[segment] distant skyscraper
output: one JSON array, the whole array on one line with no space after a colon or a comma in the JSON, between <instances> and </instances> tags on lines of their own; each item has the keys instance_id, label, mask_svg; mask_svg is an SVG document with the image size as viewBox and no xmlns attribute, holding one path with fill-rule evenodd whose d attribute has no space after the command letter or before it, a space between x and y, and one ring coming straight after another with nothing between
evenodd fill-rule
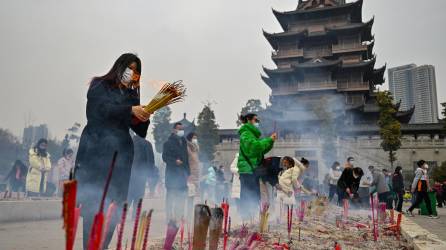
<instances>
[{"instance_id":1,"label":"distant skyscraper","mask_svg":"<svg viewBox=\"0 0 446 250\"><path fill-rule=\"evenodd\" d=\"M438 108L436 88L435 69L433 65L426 65L418 66L414 64L406 65L388 69L389 87L394 96L395 102L401 101L401 110L407 110L415 106L415 111L410 122L411 123L438 123Z\"/></svg>"},{"instance_id":2,"label":"distant skyscraper","mask_svg":"<svg viewBox=\"0 0 446 250\"><path fill-rule=\"evenodd\" d=\"M43 125L35 126L29 126L25 128L24 127L23 138L23 143L26 147L30 147L36 143L39 139L43 138L48 139L48 128L46 124L41 124Z\"/></svg>"}]
</instances>

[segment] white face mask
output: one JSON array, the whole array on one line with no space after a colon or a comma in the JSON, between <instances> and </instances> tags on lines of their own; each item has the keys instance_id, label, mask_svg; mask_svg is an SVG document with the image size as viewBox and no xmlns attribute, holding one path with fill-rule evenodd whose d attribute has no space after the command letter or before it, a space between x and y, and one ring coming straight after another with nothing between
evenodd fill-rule
<instances>
[{"instance_id":1,"label":"white face mask","mask_svg":"<svg viewBox=\"0 0 446 250\"><path fill-rule=\"evenodd\" d=\"M121 78L121 82L124 84L129 84L131 81L133 77L134 72L133 71L133 70L128 67L127 67L123 73L123 74Z\"/></svg>"},{"instance_id":2,"label":"white face mask","mask_svg":"<svg viewBox=\"0 0 446 250\"><path fill-rule=\"evenodd\" d=\"M184 135L184 130L178 130L176 134L178 135L176 136L183 137Z\"/></svg>"},{"instance_id":3,"label":"white face mask","mask_svg":"<svg viewBox=\"0 0 446 250\"><path fill-rule=\"evenodd\" d=\"M194 140L193 138L191 142L196 145L198 145L198 139L194 138Z\"/></svg>"},{"instance_id":4,"label":"white face mask","mask_svg":"<svg viewBox=\"0 0 446 250\"><path fill-rule=\"evenodd\" d=\"M261 127L260 126L260 123L256 122L255 124L254 122L254 126L257 128Z\"/></svg>"},{"instance_id":5,"label":"white face mask","mask_svg":"<svg viewBox=\"0 0 446 250\"><path fill-rule=\"evenodd\" d=\"M429 167L428 164L424 164L423 166L425 170L426 168L426 171Z\"/></svg>"},{"instance_id":6,"label":"white face mask","mask_svg":"<svg viewBox=\"0 0 446 250\"><path fill-rule=\"evenodd\" d=\"M340 170L340 166L338 166L337 165L336 170Z\"/></svg>"}]
</instances>

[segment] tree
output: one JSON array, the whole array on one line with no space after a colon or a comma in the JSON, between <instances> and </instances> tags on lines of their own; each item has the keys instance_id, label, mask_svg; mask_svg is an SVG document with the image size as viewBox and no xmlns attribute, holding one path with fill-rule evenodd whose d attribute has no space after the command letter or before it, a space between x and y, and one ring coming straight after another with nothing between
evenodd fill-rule
<instances>
[{"instance_id":1,"label":"tree","mask_svg":"<svg viewBox=\"0 0 446 250\"><path fill-rule=\"evenodd\" d=\"M397 111L393 103L393 97L390 91L385 91L383 92L378 92L377 101L378 101L379 109L380 110L378 124L380 128L380 135L382 140L381 145L384 151L389 153L389 161L393 169L393 164L396 160L396 152L401 146L401 139L402 135L401 130L401 125L399 121L395 118Z\"/></svg>"},{"instance_id":2,"label":"tree","mask_svg":"<svg viewBox=\"0 0 446 250\"><path fill-rule=\"evenodd\" d=\"M241 110L240 115L245 115L249 113L255 113L257 114L263 111L264 109L260 100L258 99L249 99L246 104ZM242 124L238 116L236 122L237 126L240 126Z\"/></svg>"},{"instance_id":3,"label":"tree","mask_svg":"<svg viewBox=\"0 0 446 250\"><path fill-rule=\"evenodd\" d=\"M0 174L4 174L9 171L11 167L15 160L20 160L24 161L26 159L26 155L27 151L18 140L10 131L0 128Z\"/></svg>"},{"instance_id":4,"label":"tree","mask_svg":"<svg viewBox=\"0 0 446 250\"><path fill-rule=\"evenodd\" d=\"M433 169L432 176L433 180L436 181L442 182L446 180L446 162L443 162L442 165L437 167Z\"/></svg>"},{"instance_id":5,"label":"tree","mask_svg":"<svg viewBox=\"0 0 446 250\"><path fill-rule=\"evenodd\" d=\"M214 112L211 108L211 104L207 103L199 114L197 123L196 132L199 139L200 153L200 159L204 162L210 162L214 160L215 146L219 143L218 129L218 125L215 120L215 116Z\"/></svg>"},{"instance_id":6,"label":"tree","mask_svg":"<svg viewBox=\"0 0 446 250\"><path fill-rule=\"evenodd\" d=\"M154 137L155 143L155 148L158 153L162 153L164 144L167 140L171 133L172 128L170 123L171 109L167 106L163 108L162 108L155 112L155 113L152 120L153 125L153 129L152 133Z\"/></svg>"}]
</instances>

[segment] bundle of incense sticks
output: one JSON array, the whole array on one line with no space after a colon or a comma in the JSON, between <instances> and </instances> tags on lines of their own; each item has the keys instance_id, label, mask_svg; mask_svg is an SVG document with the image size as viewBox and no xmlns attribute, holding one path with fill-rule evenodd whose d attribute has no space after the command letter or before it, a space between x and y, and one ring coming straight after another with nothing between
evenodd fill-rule
<instances>
[{"instance_id":1,"label":"bundle of incense sticks","mask_svg":"<svg viewBox=\"0 0 446 250\"><path fill-rule=\"evenodd\" d=\"M222 208L217 207L211 209L211 218L209 226L209 250L217 250L218 248L219 239L222 232L222 228L224 216L224 213Z\"/></svg>"},{"instance_id":2,"label":"bundle of incense sticks","mask_svg":"<svg viewBox=\"0 0 446 250\"><path fill-rule=\"evenodd\" d=\"M180 249L183 249L184 232L184 219L181 219L180 232Z\"/></svg>"},{"instance_id":3,"label":"bundle of incense sticks","mask_svg":"<svg viewBox=\"0 0 446 250\"><path fill-rule=\"evenodd\" d=\"M227 246L228 236L229 236L228 232L228 228L229 210L229 202L228 204L227 200L223 199L223 201L221 205L222 210L223 208L224 218L224 231L223 229L224 234L223 249L226 250Z\"/></svg>"},{"instance_id":4,"label":"bundle of incense sticks","mask_svg":"<svg viewBox=\"0 0 446 250\"><path fill-rule=\"evenodd\" d=\"M298 212L299 216L299 221L302 222L303 222L305 214L305 201L301 200L299 214Z\"/></svg>"},{"instance_id":5,"label":"bundle of incense sticks","mask_svg":"<svg viewBox=\"0 0 446 250\"><path fill-rule=\"evenodd\" d=\"M393 224L394 222L394 209L391 209L390 212L390 219L389 217L390 221L390 224Z\"/></svg>"},{"instance_id":6,"label":"bundle of incense sticks","mask_svg":"<svg viewBox=\"0 0 446 250\"><path fill-rule=\"evenodd\" d=\"M188 250L192 250L192 243L191 232L191 228L189 224L188 223L187 229L188 227Z\"/></svg>"},{"instance_id":7,"label":"bundle of incense sticks","mask_svg":"<svg viewBox=\"0 0 446 250\"><path fill-rule=\"evenodd\" d=\"M373 194L370 195L371 204L372 220L373 225L373 229L374 241L377 241L378 237L377 224L376 225L375 210L375 202Z\"/></svg>"},{"instance_id":8,"label":"bundle of incense sticks","mask_svg":"<svg viewBox=\"0 0 446 250\"><path fill-rule=\"evenodd\" d=\"M259 223L260 225L259 227L260 233L264 233L266 232L268 227L269 211L269 206L268 202L264 202L261 207L260 212L260 219Z\"/></svg>"},{"instance_id":9,"label":"bundle of incense sticks","mask_svg":"<svg viewBox=\"0 0 446 250\"><path fill-rule=\"evenodd\" d=\"M116 250L121 250L122 248L122 243L124 230L126 217L127 212L128 208L128 206L126 202L123 207L123 211L122 212L120 224L118 226L117 243L117 245Z\"/></svg>"},{"instance_id":10,"label":"bundle of incense sticks","mask_svg":"<svg viewBox=\"0 0 446 250\"><path fill-rule=\"evenodd\" d=\"M76 207L77 185L77 180L69 180L64 182L63 187L62 211L63 223L63 227L65 230L66 250L72 250L74 246L74 242L76 233L75 227L77 226L76 219Z\"/></svg>"},{"instance_id":11,"label":"bundle of incense sticks","mask_svg":"<svg viewBox=\"0 0 446 250\"><path fill-rule=\"evenodd\" d=\"M138 204L136 210L136 214L135 219L132 236L131 246L131 250L135 250L136 241L138 229L139 217L140 219L142 204L142 199L139 199Z\"/></svg>"},{"instance_id":12,"label":"bundle of incense sticks","mask_svg":"<svg viewBox=\"0 0 446 250\"><path fill-rule=\"evenodd\" d=\"M380 203L379 204L379 217L380 223L384 224L386 220L386 203L382 202Z\"/></svg>"},{"instance_id":13,"label":"bundle of incense sticks","mask_svg":"<svg viewBox=\"0 0 446 250\"><path fill-rule=\"evenodd\" d=\"M98 213L95 215L93 224L91 229L90 234L88 245L88 250L98 250L100 246L102 235L104 219L104 217L103 213L105 200L108 190L115 164L118 152L115 152L109 169L108 175L106 179L105 185Z\"/></svg>"},{"instance_id":14,"label":"bundle of incense sticks","mask_svg":"<svg viewBox=\"0 0 446 250\"><path fill-rule=\"evenodd\" d=\"M204 250L206 247L206 241L208 229L211 218L211 212L208 206L203 204L196 204L194 210L194 224L193 245L193 249L196 250Z\"/></svg>"},{"instance_id":15,"label":"bundle of incense sticks","mask_svg":"<svg viewBox=\"0 0 446 250\"><path fill-rule=\"evenodd\" d=\"M148 213L146 219L146 221L144 231L144 237L143 241L142 250L146 250L148 245L148 240L150 227L151 221L153 210L152 208Z\"/></svg>"},{"instance_id":16,"label":"bundle of incense sticks","mask_svg":"<svg viewBox=\"0 0 446 250\"><path fill-rule=\"evenodd\" d=\"M166 235L163 249L166 250L172 250L173 245L177 234L179 229L175 222L172 220L170 221L169 221L166 233Z\"/></svg>"},{"instance_id":17,"label":"bundle of incense sticks","mask_svg":"<svg viewBox=\"0 0 446 250\"><path fill-rule=\"evenodd\" d=\"M163 85L161 89L153 98L144 108L146 112L153 113L157 110L168 105L179 102L183 101L186 93L186 89L181 80L179 80L172 83L167 83Z\"/></svg>"},{"instance_id":18,"label":"bundle of incense sticks","mask_svg":"<svg viewBox=\"0 0 446 250\"><path fill-rule=\"evenodd\" d=\"M256 232L255 232L251 234L247 241L246 245L249 249L253 249L253 244L255 244L255 242L263 241L263 240L260 234Z\"/></svg>"},{"instance_id":19,"label":"bundle of incense sticks","mask_svg":"<svg viewBox=\"0 0 446 250\"><path fill-rule=\"evenodd\" d=\"M107 211L104 223L104 228L102 237L99 250L104 248L104 241L109 229L110 224L112 217L116 211L116 206L114 202L112 202L109 206L107 210Z\"/></svg>"},{"instance_id":20,"label":"bundle of incense sticks","mask_svg":"<svg viewBox=\"0 0 446 250\"><path fill-rule=\"evenodd\" d=\"M288 239L291 240L292 223L293 211L293 205L288 205L287 208L288 208L287 211L287 216L288 214L287 218L288 232Z\"/></svg>"},{"instance_id":21,"label":"bundle of incense sticks","mask_svg":"<svg viewBox=\"0 0 446 250\"><path fill-rule=\"evenodd\" d=\"M143 211L140 216L139 221L139 225L138 227L136 241L135 246L135 250L141 250L142 245L143 241L144 232L146 220L147 215L147 211Z\"/></svg>"}]
</instances>

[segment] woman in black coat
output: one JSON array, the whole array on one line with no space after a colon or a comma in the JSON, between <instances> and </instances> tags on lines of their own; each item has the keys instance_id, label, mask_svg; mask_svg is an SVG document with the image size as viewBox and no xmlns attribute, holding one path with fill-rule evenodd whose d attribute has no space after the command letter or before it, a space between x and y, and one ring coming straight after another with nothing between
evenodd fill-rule
<instances>
[{"instance_id":1,"label":"woman in black coat","mask_svg":"<svg viewBox=\"0 0 446 250\"><path fill-rule=\"evenodd\" d=\"M402 173L402 168L401 166L397 166L395 169L395 171L392 178L392 191L396 193L397 195L398 200L396 206L396 211L401 212L402 212L403 199L405 191L404 190L404 179Z\"/></svg>"},{"instance_id":2,"label":"woman in black coat","mask_svg":"<svg viewBox=\"0 0 446 250\"><path fill-rule=\"evenodd\" d=\"M117 150L118 154L113 174L107 195L105 209L113 200L118 207L117 211L120 211L123 204L127 198L133 155L133 143L129 132L129 128L141 137L145 137L148 129L150 114L144 111L139 99L139 76L141 72L141 61L135 54L123 54L117 60L109 72L101 77L96 77L91 81L87 96L87 103L86 112L88 122L82 133L75 166L76 168L75 177L78 181L78 195L77 200L82 206L81 212L83 217L83 245L86 250L95 213L97 213L113 153ZM108 233L105 238L104 247L107 248L113 234L115 226L120 216L117 212L111 221Z\"/></svg>"}]
</instances>

